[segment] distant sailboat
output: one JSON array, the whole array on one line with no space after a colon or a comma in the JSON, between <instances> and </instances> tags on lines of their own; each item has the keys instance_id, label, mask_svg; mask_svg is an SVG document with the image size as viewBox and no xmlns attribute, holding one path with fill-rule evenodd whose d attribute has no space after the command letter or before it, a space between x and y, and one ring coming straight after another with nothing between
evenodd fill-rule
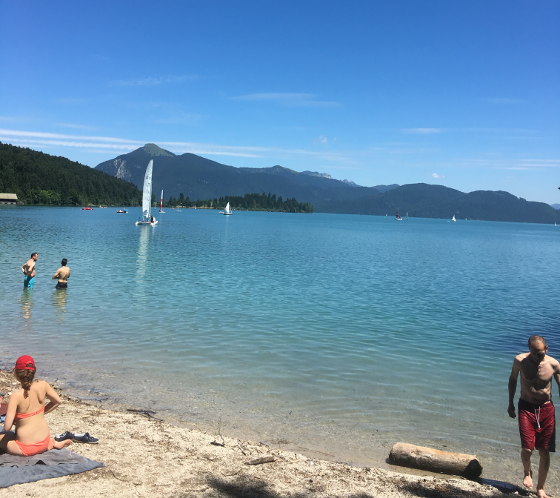
<instances>
[{"instance_id":1,"label":"distant sailboat","mask_svg":"<svg viewBox=\"0 0 560 498\"><path fill-rule=\"evenodd\" d=\"M456 222L456 218L455 215L453 215L451 220L452 222Z\"/></svg>"},{"instance_id":2,"label":"distant sailboat","mask_svg":"<svg viewBox=\"0 0 560 498\"><path fill-rule=\"evenodd\" d=\"M135 222L136 226L145 225L155 226L158 222L155 218L151 213L152 180L153 160L150 160L146 169L144 180L143 188L142 209L142 218Z\"/></svg>"},{"instance_id":3,"label":"distant sailboat","mask_svg":"<svg viewBox=\"0 0 560 498\"><path fill-rule=\"evenodd\" d=\"M165 213L165 211L163 209L163 189L161 190L160 201L160 206L159 213Z\"/></svg>"},{"instance_id":4,"label":"distant sailboat","mask_svg":"<svg viewBox=\"0 0 560 498\"><path fill-rule=\"evenodd\" d=\"M402 221L402 218L398 210L397 211L395 217L396 220L398 221Z\"/></svg>"},{"instance_id":5,"label":"distant sailboat","mask_svg":"<svg viewBox=\"0 0 560 498\"><path fill-rule=\"evenodd\" d=\"M231 215L232 213L229 202L228 201L225 207L224 211L221 212L221 214L227 215Z\"/></svg>"}]
</instances>

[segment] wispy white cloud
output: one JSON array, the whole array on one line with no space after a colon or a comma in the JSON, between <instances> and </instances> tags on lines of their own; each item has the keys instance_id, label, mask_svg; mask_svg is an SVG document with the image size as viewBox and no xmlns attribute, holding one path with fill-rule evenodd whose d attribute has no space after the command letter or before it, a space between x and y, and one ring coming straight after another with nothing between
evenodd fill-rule
<instances>
[{"instance_id":1,"label":"wispy white cloud","mask_svg":"<svg viewBox=\"0 0 560 498\"><path fill-rule=\"evenodd\" d=\"M163 76L152 76L118 80L114 80L109 83L113 86L132 87L150 87L171 84L180 84L190 82L198 79L198 75L165 75Z\"/></svg>"},{"instance_id":2,"label":"wispy white cloud","mask_svg":"<svg viewBox=\"0 0 560 498\"><path fill-rule=\"evenodd\" d=\"M441 179L445 178L445 175L440 174L435 172L433 172L431 176L433 177L431 178L437 179Z\"/></svg>"},{"instance_id":3,"label":"wispy white cloud","mask_svg":"<svg viewBox=\"0 0 560 498\"><path fill-rule=\"evenodd\" d=\"M540 131L535 129L519 128L495 128L480 127L476 128L461 128L458 130L470 133L477 133L500 134L510 134L514 133L519 134L537 134L541 133Z\"/></svg>"},{"instance_id":4,"label":"wispy white cloud","mask_svg":"<svg viewBox=\"0 0 560 498\"><path fill-rule=\"evenodd\" d=\"M407 128L409 129L404 129L403 132L409 134L427 135L438 134L443 133L443 130L439 128Z\"/></svg>"},{"instance_id":5,"label":"wispy white cloud","mask_svg":"<svg viewBox=\"0 0 560 498\"><path fill-rule=\"evenodd\" d=\"M340 103L333 101L329 101L319 100L316 95L308 93L253 93L255 94L250 94L232 97L232 100L242 101L263 102L273 102L288 107L339 107Z\"/></svg>"},{"instance_id":6,"label":"wispy white cloud","mask_svg":"<svg viewBox=\"0 0 560 498\"><path fill-rule=\"evenodd\" d=\"M21 126L30 126L30 123L35 122L36 118L29 116L14 116L0 115L0 122L14 123L21 124Z\"/></svg>"},{"instance_id":7,"label":"wispy white cloud","mask_svg":"<svg viewBox=\"0 0 560 498\"><path fill-rule=\"evenodd\" d=\"M520 159L510 166L507 166L502 169L523 169L528 170L535 169L539 169L560 168L560 159L538 159Z\"/></svg>"},{"instance_id":8,"label":"wispy white cloud","mask_svg":"<svg viewBox=\"0 0 560 498\"><path fill-rule=\"evenodd\" d=\"M79 136L67 134L62 134L47 132L41 132L22 130L0 129L0 134L3 137L29 137L45 139L66 139L82 141L108 142L131 143L140 143L139 141L135 141L113 137L93 136Z\"/></svg>"},{"instance_id":9,"label":"wispy white cloud","mask_svg":"<svg viewBox=\"0 0 560 498\"><path fill-rule=\"evenodd\" d=\"M60 123L55 123L57 127L58 126L64 128L74 129L79 130L93 130L94 128L93 126L74 123L58 122Z\"/></svg>"},{"instance_id":10,"label":"wispy white cloud","mask_svg":"<svg viewBox=\"0 0 560 498\"><path fill-rule=\"evenodd\" d=\"M553 169L560 168L560 159L530 158L493 158L473 158L457 161L455 165L457 167L470 168L474 167L478 168L482 168L517 171L525 171L549 169Z\"/></svg>"},{"instance_id":11,"label":"wispy white cloud","mask_svg":"<svg viewBox=\"0 0 560 498\"><path fill-rule=\"evenodd\" d=\"M190 142L166 141L157 141L152 138L144 140L132 140L115 137L93 136L86 136L32 131L0 129L0 141L22 146L42 148L64 147L100 151L122 151L126 152L134 150L150 142L155 142L160 146L178 154L189 152L195 154L215 156L245 157L250 158L273 157L277 158L284 157L313 157L328 161L340 161L344 159L341 154L303 149L288 149L252 146L236 146Z\"/></svg>"},{"instance_id":12,"label":"wispy white cloud","mask_svg":"<svg viewBox=\"0 0 560 498\"><path fill-rule=\"evenodd\" d=\"M106 144L74 141L56 140L41 140L29 138L6 139L4 136L0 135L0 141L5 141L9 140L9 144L26 147L35 147L41 149L49 149L55 147L65 147L86 149L90 149L93 147L97 149L106 151L108 150L131 151L141 146L140 144L135 145L129 144L114 144L104 143Z\"/></svg>"},{"instance_id":13,"label":"wispy white cloud","mask_svg":"<svg viewBox=\"0 0 560 498\"><path fill-rule=\"evenodd\" d=\"M487 135L493 138L497 138L505 140L516 140L514 141L523 140L525 141L546 140L546 133L544 133L540 130L536 129L512 128L486 128L482 127L480 128L465 128L459 129L456 131L470 134Z\"/></svg>"}]
</instances>

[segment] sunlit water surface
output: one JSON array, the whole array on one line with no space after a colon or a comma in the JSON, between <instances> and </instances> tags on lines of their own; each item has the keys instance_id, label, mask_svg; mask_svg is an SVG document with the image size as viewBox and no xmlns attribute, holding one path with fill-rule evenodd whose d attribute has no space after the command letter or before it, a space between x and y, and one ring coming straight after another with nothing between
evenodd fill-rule
<instances>
[{"instance_id":1,"label":"sunlit water surface","mask_svg":"<svg viewBox=\"0 0 560 498\"><path fill-rule=\"evenodd\" d=\"M226 216L206 210L168 210L155 228L134 226L139 209L120 215L112 208L104 209L0 207L0 259L3 345L0 355L0 367L9 368L21 353L35 356L42 376L58 381L70 392L81 397L157 411L159 415L193 424L206 430L255 439L317 456L356 464L387 467L385 460L393 443L399 441L476 454L484 465L484 477L518 483L521 470L516 422L507 416L507 381L514 354L525 350L527 337L535 330L549 339L551 355L560 357L558 278L560 274L560 228L546 225L417 219L398 222L391 217L320 214L305 215L247 212ZM40 253L35 289L24 292L19 268L33 250ZM51 277L64 256L73 270L68 291L56 291ZM549 490L560 492L559 472L551 471Z\"/></svg>"}]
</instances>

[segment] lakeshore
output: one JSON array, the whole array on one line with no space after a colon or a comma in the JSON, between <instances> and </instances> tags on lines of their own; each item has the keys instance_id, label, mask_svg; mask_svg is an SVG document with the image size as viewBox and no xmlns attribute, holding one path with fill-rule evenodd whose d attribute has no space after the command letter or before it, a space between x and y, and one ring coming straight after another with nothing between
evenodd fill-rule
<instances>
[{"instance_id":1,"label":"lakeshore","mask_svg":"<svg viewBox=\"0 0 560 498\"><path fill-rule=\"evenodd\" d=\"M16 331L2 349L0 368L8 369L23 351L38 361L39 375L55 381L67 395L116 411L128 406L152 411L171 424L264 444L317 459L392 470L385 462L392 444L398 441L476 455L484 466L483 478L518 483L520 468L517 422L507 416L505 386L514 355L525 348L528 331L538 330L551 339L558 329L556 307L557 231L541 226L470 222L458 225L436 220L409 220L404 226L384 217L244 213L229 220L205 209L166 214L156 230L139 230L131 220L102 208L92 216L76 209L26 208L1 210L6 256L0 264L6 282L0 292L4 304L3 329ZM19 266L33 249L41 253L35 289L21 289ZM50 275L67 256L73 275L67 291L55 290ZM558 474L551 470L548 491L558 494ZM169 268L181 268L180 278L169 278ZM551 342L551 355L557 357L557 344ZM123 265L123 254L132 255Z\"/></svg>"},{"instance_id":2,"label":"lakeshore","mask_svg":"<svg viewBox=\"0 0 560 498\"><path fill-rule=\"evenodd\" d=\"M118 411L68 397L61 393L64 401L61 406L47 417L52 435L67 431L78 433L88 432L100 440L98 444L73 443L69 449L86 457L104 463L104 467L80 474L17 485L0 490L0 496L53 497L81 496L98 497L110 495L122 497L152 496L213 497L257 497L268 498L291 497L385 497L389 498L438 497L496 497L519 496L513 487L505 493L495 486L449 476L438 477L418 471L415 475L374 468L358 467L306 457L300 454L281 450L263 443L247 441L174 425L158 419L158 413L129 410ZM11 372L0 371L0 389L7 393L18 388Z\"/></svg>"}]
</instances>

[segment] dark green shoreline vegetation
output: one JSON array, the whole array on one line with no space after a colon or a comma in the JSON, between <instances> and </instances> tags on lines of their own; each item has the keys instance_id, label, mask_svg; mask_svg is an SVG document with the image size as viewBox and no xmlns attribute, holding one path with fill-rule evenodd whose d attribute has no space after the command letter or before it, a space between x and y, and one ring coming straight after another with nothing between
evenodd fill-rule
<instances>
[{"instance_id":1,"label":"dark green shoreline vegetation","mask_svg":"<svg viewBox=\"0 0 560 498\"><path fill-rule=\"evenodd\" d=\"M262 194L252 193L241 196L228 196L207 200L202 200L192 201L181 193L178 199L171 197L165 202L165 206L181 207L203 209L224 209L228 201L232 210L242 211L270 211L296 213L313 213L313 206L309 203L300 203L295 198L283 200L283 198L274 194Z\"/></svg>"},{"instance_id":2,"label":"dark green shoreline vegetation","mask_svg":"<svg viewBox=\"0 0 560 498\"><path fill-rule=\"evenodd\" d=\"M110 176L102 172L63 157L53 156L29 149L0 143L0 192L17 194L19 203L32 205L67 206L94 205L132 206L141 204L141 193L133 184Z\"/></svg>"},{"instance_id":3,"label":"dark green shoreline vegetation","mask_svg":"<svg viewBox=\"0 0 560 498\"><path fill-rule=\"evenodd\" d=\"M504 191L475 191L466 193L440 185L416 184L364 187L345 181L339 181L318 173L298 172L279 166L267 168L235 168L188 153L178 156L151 144L99 164L96 168L91 168L63 157L58 157L0 142L0 193L17 194L20 204L59 206L136 206L140 204L143 179L147 162L157 157L157 173L154 179L154 206L159 204L156 195L163 188L169 197L165 205L207 209L223 209L228 201L234 210L255 210L305 213L314 212L393 216L396 211L411 217L451 219L453 215L459 220L479 220L560 224L560 211L545 203L528 201Z\"/></svg>"}]
</instances>

